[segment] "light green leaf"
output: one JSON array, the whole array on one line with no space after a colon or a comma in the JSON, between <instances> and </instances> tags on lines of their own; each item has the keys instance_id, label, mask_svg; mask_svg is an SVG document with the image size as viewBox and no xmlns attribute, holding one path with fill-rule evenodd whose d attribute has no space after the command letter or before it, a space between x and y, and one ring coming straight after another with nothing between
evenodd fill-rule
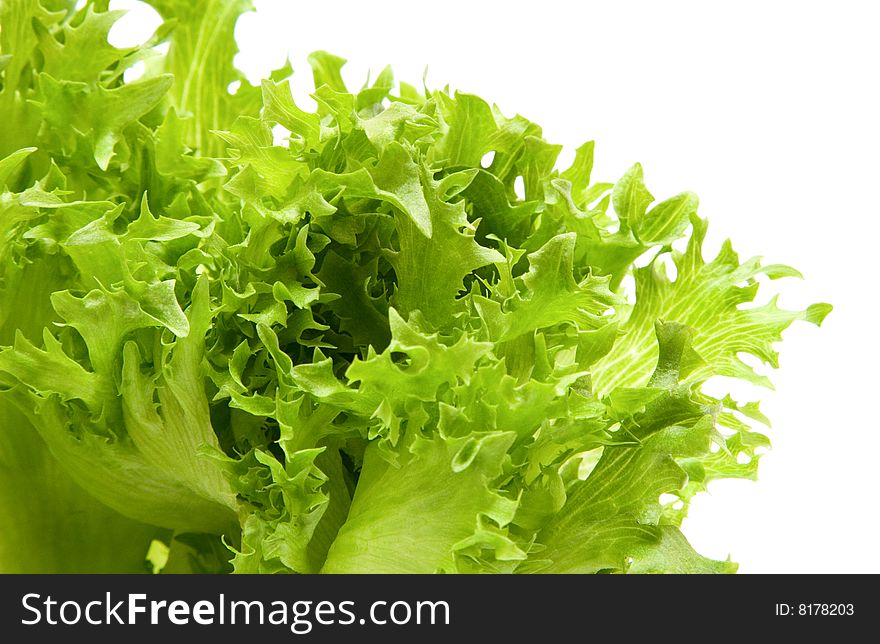
<instances>
[{"instance_id":1,"label":"light green leaf","mask_svg":"<svg viewBox=\"0 0 880 644\"><path fill-rule=\"evenodd\" d=\"M757 257L741 263L729 243L725 243L718 255L709 263L703 259L701 249L707 226L705 221L693 217L693 233L685 253L672 255L678 271L674 282L663 273L657 260L635 271L636 285L636 304L621 328L626 338L596 365L593 382L598 391L606 392L620 386L641 386L646 383L657 357L657 348L653 340L655 320L672 320L694 328L693 348L703 361L688 377L691 382L701 382L713 375L733 377L770 387L769 378L756 372L738 357L738 353L749 353L772 367L778 366L778 354L772 344L781 339L781 332L797 319L819 324L830 310L829 304L814 305L801 312L778 309L775 298L762 306L747 308L741 306L754 301L759 284L753 278L763 270Z\"/></svg>"},{"instance_id":2,"label":"light green leaf","mask_svg":"<svg viewBox=\"0 0 880 644\"><path fill-rule=\"evenodd\" d=\"M636 162L615 185L612 195L614 209L619 218L622 231L638 227L644 215L648 205L655 199L644 185L642 166Z\"/></svg>"},{"instance_id":3,"label":"light green leaf","mask_svg":"<svg viewBox=\"0 0 880 644\"><path fill-rule=\"evenodd\" d=\"M517 502L503 498L492 488L492 481L501 473L501 461L513 437L511 433L496 433L472 437L479 442L473 444L467 439L415 439L398 468L385 461L374 445L367 450L361 475L348 518L330 549L322 572L331 574L350 573L428 573L457 571L455 551L470 545L469 540L479 528L478 517L485 516L503 528L512 518ZM457 457L463 448L473 451L466 466ZM416 523L412 518L421 517Z\"/></svg>"}]
</instances>

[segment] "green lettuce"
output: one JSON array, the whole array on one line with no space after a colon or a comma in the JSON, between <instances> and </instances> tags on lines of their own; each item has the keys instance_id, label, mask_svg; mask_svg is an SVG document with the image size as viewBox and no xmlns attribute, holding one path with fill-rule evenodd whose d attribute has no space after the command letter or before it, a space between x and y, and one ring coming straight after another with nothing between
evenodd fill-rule
<instances>
[{"instance_id":1,"label":"green lettuce","mask_svg":"<svg viewBox=\"0 0 880 644\"><path fill-rule=\"evenodd\" d=\"M767 423L756 403L705 394L701 386L715 375L770 385L741 359L744 353L776 368L775 342L795 319L821 324L829 304L788 312L772 301L755 306L759 279L799 276L787 266L740 260L728 242L711 261L701 251L707 228L692 192L655 201L637 163L616 183L592 182L593 142L582 145L569 168L556 167L561 148L544 140L539 126L521 116L510 117L475 95L396 84L390 68L354 92L342 80L343 59L321 51L311 55L316 111L303 110L292 99L289 64L254 86L233 66L235 20L250 7L246 0L150 1L165 22L143 45L117 49L106 37L120 15L103 0L6 0L0 7L0 434L0 572L478 573L725 573L737 566L696 554L680 530L690 499L717 478L755 478L759 453L770 442L750 422ZM124 72L144 62L144 76L126 83Z\"/></svg>"}]
</instances>

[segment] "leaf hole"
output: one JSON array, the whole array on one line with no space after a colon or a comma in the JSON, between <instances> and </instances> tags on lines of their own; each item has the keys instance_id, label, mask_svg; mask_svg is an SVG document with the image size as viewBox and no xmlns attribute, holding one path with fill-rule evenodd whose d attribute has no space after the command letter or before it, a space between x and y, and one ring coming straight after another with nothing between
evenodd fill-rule
<instances>
[{"instance_id":1,"label":"leaf hole","mask_svg":"<svg viewBox=\"0 0 880 644\"><path fill-rule=\"evenodd\" d=\"M124 10L128 12L120 18L111 28L108 35L108 42L113 46L119 48L135 47L147 41L162 24L163 20L157 11L147 4L138 0L110 0L109 10Z\"/></svg>"},{"instance_id":2,"label":"leaf hole","mask_svg":"<svg viewBox=\"0 0 880 644\"><path fill-rule=\"evenodd\" d=\"M514 192L519 200L525 200L526 196L525 184L523 176L520 175L515 178L514 183Z\"/></svg>"},{"instance_id":3,"label":"leaf hole","mask_svg":"<svg viewBox=\"0 0 880 644\"><path fill-rule=\"evenodd\" d=\"M144 61L139 61L123 72L123 79L125 83L131 83L143 77L146 70Z\"/></svg>"},{"instance_id":4,"label":"leaf hole","mask_svg":"<svg viewBox=\"0 0 880 644\"><path fill-rule=\"evenodd\" d=\"M634 276L632 274L628 274L623 277L617 290L621 294L630 301L634 301L636 293L636 284Z\"/></svg>"},{"instance_id":5,"label":"leaf hole","mask_svg":"<svg viewBox=\"0 0 880 644\"><path fill-rule=\"evenodd\" d=\"M406 370L411 364L411 360L407 353L396 351L392 351L390 355L392 360L396 366L402 370Z\"/></svg>"},{"instance_id":6,"label":"leaf hole","mask_svg":"<svg viewBox=\"0 0 880 644\"><path fill-rule=\"evenodd\" d=\"M289 138L291 133L288 129L281 125L276 125L272 128L273 144L274 146L283 147L287 147L289 143Z\"/></svg>"}]
</instances>

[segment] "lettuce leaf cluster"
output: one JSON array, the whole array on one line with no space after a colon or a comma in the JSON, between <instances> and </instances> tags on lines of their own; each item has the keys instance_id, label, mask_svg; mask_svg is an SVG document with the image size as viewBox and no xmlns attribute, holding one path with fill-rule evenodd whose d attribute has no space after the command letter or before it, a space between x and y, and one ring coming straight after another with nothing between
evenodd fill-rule
<instances>
[{"instance_id":1,"label":"lettuce leaf cluster","mask_svg":"<svg viewBox=\"0 0 880 644\"><path fill-rule=\"evenodd\" d=\"M736 564L699 556L679 530L691 498L717 478L753 478L766 437L749 422L767 423L756 405L702 393L707 378L725 376L770 385L740 358L745 353L776 367L779 334L796 319L820 324L830 305L784 311L773 301L755 306L759 279L798 276L792 267L740 260L728 242L711 261L700 252L707 228L692 192L655 201L637 164L614 184L592 181L593 142L581 145L570 168L557 168L560 146L546 142L538 125L520 116L508 117L476 95L395 84L390 68L354 92L341 80L342 59L321 51L310 56L317 110L303 110L293 101L287 64L255 87L233 66L235 21L249 6L247 0L150 1L165 22L141 47L116 48L106 38L119 15L102 0L6 0L0 11L0 571L134 571L280 573L466 573L733 572ZM144 76L126 83L125 71L143 63ZM634 297L622 284L634 277Z\"/></svg>"}]
</instances>

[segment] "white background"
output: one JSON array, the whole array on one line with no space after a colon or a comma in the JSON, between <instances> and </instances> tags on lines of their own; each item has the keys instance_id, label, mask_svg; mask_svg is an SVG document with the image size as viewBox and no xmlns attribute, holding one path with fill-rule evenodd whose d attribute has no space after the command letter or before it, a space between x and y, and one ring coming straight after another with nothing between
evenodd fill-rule
<instances>
[{"instance_id":1,"label":"white background","mask_svg":"<svg viewBox=\"0 0 880 644\"><path fill-rule=\"evenodd\" d=\"M294 92L301 107L308 107L312 83L306 55L321 48L349 59L344 76L352 88L390 62L400 78L419 86L427 64L429 87L449 85L496 102L509 117L518 112L543 125L546 138L567 147L562 164L584 140L596 139L595 180L616 180L635 160L643 163L648 188L661 199L686 189L699 193L701 215L711 221L708 257L729 236L742 258L761 253L768 263L788 263L800 269L807 279L769 285L767 294L780 287L782 306L799 309L814 301L829 301L836 307L821 329L801 323L790 328L781 347L781 368L772 375L776 392L737 389L737 393L761 397L772 421L773 450L762 459L760 482L718 481L696 502L683 530L702 554L739 561L741 572L880 572L878 481L880 330L877 299L880 121L878 13L874 2L748 1L494 1L477 0L336 2L256 0L257 11L239 21L240 66L255 80L290 57L294 67ZM117 36L156 25L140 17L120 26Z\"/></svg>"}]
</instances>

